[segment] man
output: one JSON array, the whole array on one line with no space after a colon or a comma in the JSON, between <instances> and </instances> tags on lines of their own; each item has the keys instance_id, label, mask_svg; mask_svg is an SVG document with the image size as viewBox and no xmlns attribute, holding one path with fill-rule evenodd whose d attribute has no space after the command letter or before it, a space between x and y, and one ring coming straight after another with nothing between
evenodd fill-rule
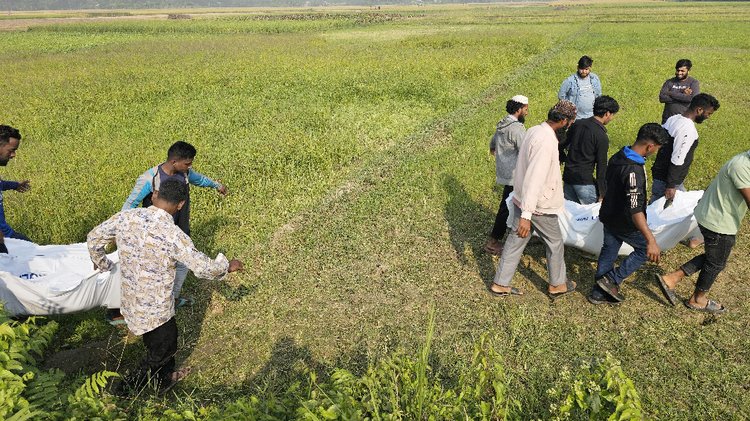
<instances>
[{"instance_id":1,"label":"man","mask_svg":"<svg viewBox=\"0 0 750 421\"><path fill-rule=\"evenodd\" d=\"M708 299L707 295L716 278L724 268L736 240L736 235L750 204L750 151L746 151L730 159L720 170L707 189L695 209L694 214L702 234L705 239L704 253L690 260L675 271L662 276L657 276L657 280L665 296L673 306L677 304L674 288L684 277L700 272L693 294L684 304L691 310L718 314L726 311L725 307L718 302Z\"/></svg>"},{"instance_id":2,"label":"man","mask_svg":"<svg viewBox=\"0 0 750 421\"><path fill-rule=\"evenodd\" d=\"M577 109L576 119L583 119L593 116L593 105L596 98L602 95L602 88L600 80L598 76L590 71L594 61L589 57L584 55L578 60L577 72L565 79L560 88L558 95L558 99L571 101L576 105Z\"/></svg>"},{"instance_id":3,"label":"man","mask_svg":"<svg viewBox=\"0 0 750 421\"><path fill-rule=\"evenodd\" d=\"M513 220L512 232L508 234L490 292L500 296L522 295L521 291L510 285L520 259L529 240L531 231L535 231L545 243L550 284L547 291L553 299L574 291L577 284L567 280L564 258L564 245L557 214L564 209L564 201L562 191L562 180L559 168L558 141L555 132L561 129L566 129L575 121L576 109L574 104L563 99L549 110L546 122L529 129L525 136L520 149L514 175Z\"/></svg>"},{"instance_id":4,"label":"man","mask_svg":"<svg viewBox=\"0 0 750 421\"><path fill-rule=\"evenodd\" d=\"M581 120L577 120L568 131L563 149L567 149L565 165L563 175L565 199L585 205L591 204L602 200L606 192L605 178L607 167L607 158L609 143L606 126L615 116L619 109L619 105L616 100L608 96L599 96L594 102L594 116ZM596 167L596 178L592 175Z\"/></svg>"},{"instance_id":5,"label":"man","mask_svg":"<svg viewBox=\"0 0 750 421\"><path fill-rule=\"evenodd\" d=\"M501 241L505 232L509 212L506 201L513 189L513 172L515 168L519 150L526 131L524 124L525 118L528 114L528 98L522 95L517 95L508 100L505 108L508 115L497 124L496 131L490 142L490 153L495 156L496 170L496 184L504 186L502 198L492 231L485 247L486 252L499 256L502 252Z\"/></svg>"},{"instance_id":6,"label":"man","mask_svg":"<svg viewBox=\"0 0 750 421\"><path fill-rule=\"evenodd\" d=\"M693 97L700 93L700 86L699 81L689 76L689 72L692 66L690 59L679 59L675 66L675 77L665 81L659 93L659 101L665 104L662 116L662 124L664 124L671 116L684 113L687 109Z\"/></svg>"},{"instance_id":7,"label":"man","mask_svg":"<svg viewBox=\"0 0 750 421\"><path fill-rule=\"evenodd\" d=\"M20 182L10 181L4 181L0 179L0 253L7 253L8 251L3 238L11 238L31 241L23 234L15 230L7 223L4 212L3 191L10 190L15 190L22 193L30 190L30 180L25 180ZM14 158L22 137L18 130L10 126L4 125L0 125L0 166L6 166L10 160Z\"/></svg>"},{"instance_id":8,"label":"man","mask_svg":"<svg viewBox=\"0 0 750 421\"><path fill-rule=\"evenodd\" d=\"M169 179L175 179L187 185L191 184L201 187L206 187L215 189L221 194L225 196L228 192L227 188L222 184L207 177L193 170L192 165L197 152L192 145L183 141L177 141L168 149L167 158L165 162L146 171L137 179L135 185L123 206L122 210L136 208L141 202L145 208L151 205L151 195L158 190L161 183ZM186 235L190 236L190 197L188 188L188 194L185 205L174 216L174 221ZM192 303L192 299L180 297L181 289L188 272L180 264L178 268L174 294L178 307ZM107 316L117 323L118 319L117 314Z\"/></svg>"},{"instance_id":9,"label":"man","mask_svg":"<svg viewBox=\"0 0 750 421\"><path fill-rule=\"evenodd\" d=\"M595 284L587 300L593 304L617 304L625 300L619 290L623 281L642 266L647 259L653 262L659 262L660 249L652 233L648 227L646 216L646 184L645 159L658 151L661 146L668 143L670 139L668 132L657 123L646 123L639 130L635 142L631 147L625 146L611 157L606 174L607 190L600 209L599 218L603 225L604 236L595 274ZM634 250L615 268L618 252L623 243L629 244Z\"/></svg>"},{"instance_id":10,"label":"man","mask_svg":"<svg viewBox=\"0 0 750 421\"><path fill-rule=\"evenodd\" d=\"M162 390L169 387L186 375L185 371L175 371L175 354L177 350L177 327L175 321L175 305L172 295L175 281L176 265L179 261L195 273L197 277L216 280L224 277L227 273L242 270L243 264L238 260L229 261L221 253L213 260L196 250L190 238L174 224L174 217L186 204L188 196L188 184L174 178L162 181L158 191L152 194L152 206L121 211L88 233L87 244L92 260L97 268L103 271L110 270L113 264L107 257L105 248L112 240L116 242L120 259L122 312L129 329L136 335L142 335L147 354L139 370L126 379L126 386L136 390L152 379Z\"/></svg>"},{"instance_id":11,"label":"man","mask_svg":"<svg viewBox=\"0 0 750 421\"><path fill-rule=\"evenodd\" d=\"M659 150L652 168L652 175L653 181L651 203L664 196L670 204L674 198L676 190L685 191L684 181L688 173L693 160L694 152L698 144L698 135L696 124L701 124L711 116L720 106L718 100L709 94L702 93L693 97L687 110L681 114L670 117L663 126L669 133L673 140Z\"/></svg>"}]
</instances>

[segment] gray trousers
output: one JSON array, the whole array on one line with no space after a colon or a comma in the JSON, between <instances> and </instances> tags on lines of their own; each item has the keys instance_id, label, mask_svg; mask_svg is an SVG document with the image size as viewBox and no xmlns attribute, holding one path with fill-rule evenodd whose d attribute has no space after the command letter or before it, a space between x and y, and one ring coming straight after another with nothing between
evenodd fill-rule
<instances>
[{"instance_id":1,"label":"gray trousers","mask_svg":"<svg viewBox=\"0 0 750 421\"><path fill-rule=\"evenodd\" d=\"M564 259L564 244L557 215L533 215L531 219L531 232L536 232L545 243L549 283L553 286L561 285L566 283L566 267ZM507 237L494 279L494 283L503 286L510 286L512 280L524 250L531 237L531 233L525 238L518 237L517 232L521 213L521 209L514 204L512 211L513 220L512 230Z\"/></svg>"}]
</instances>

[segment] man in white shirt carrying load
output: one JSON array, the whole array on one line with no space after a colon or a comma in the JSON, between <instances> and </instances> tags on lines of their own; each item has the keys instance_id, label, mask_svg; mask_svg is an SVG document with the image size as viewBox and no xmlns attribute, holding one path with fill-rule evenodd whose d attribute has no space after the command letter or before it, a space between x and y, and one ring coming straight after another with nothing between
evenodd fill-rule
<instances>
[{"instance_id":1,"label":"man in white shirt carrying load","mask_svg":"<svg viewBox=\"0 0 750 421\"><path fill-rule=\"evenodd\" d=\"M513 218L512 231L508 234L490 292L500 296L521 295L521 291L510 285L524 250L529 241L532 230L538 234L545 244L549 277L548 293L553 299L574 291L576 286L574 282L567 280L563 239L557 215L564 210L564 202L556 131L566 129L575 121L576 106L568 100L561 100L549 111L547 121L528 130L521 146L514 176L514 193L512 214Z\"/></svg>"},{"instance_id":2,"label":"man in white shirt carrying load","mask_svg":"<svg viewBox=\"0 0 750 421\"><path fill-rule=\"evenodd\" d=\"M669 118L663 126L669 133L673 140L659 150L652 168L652 195L650 204L663 196L669 201L674 199L677 190L685 191L684 181L687 176L694 157L694 152L698 144L698 133L695 124L700 124L709 118L720 106L719 101L709 94L701 93L692 98L689 108L684 113L675 115Z\"/></svg>"},{"instance_id":3,"label":"man in white shirt carrying load","mask_svg":"<svg viewBox=\"0 0 750 421\"><path fill-rule=\"evenodd\" d=\"M188 191L187 184L174 178L162 182L158 191L153 193L152 206L121 211L92 230L87 237L89 252L96 267L106 272L114 264L106 257L105 246L113 240L117 243L122 281L121 292L121 312L130 330L136 335L143 335L143 340L147 353L139 370L125 379L125 387L136 391L152 380L162 390L167 389L186 375L184 370L175 370L175 354L177 350L177 328L175 320L175 302L172 294L175 281L176 263L182 263L198 277L205 279L222 279L227 273L241 270L244 264L238 260L229 261L221 253L214 260L195 249L193 242L174 222L174 216L186 203Z\"/></svg>"}]
</instances>

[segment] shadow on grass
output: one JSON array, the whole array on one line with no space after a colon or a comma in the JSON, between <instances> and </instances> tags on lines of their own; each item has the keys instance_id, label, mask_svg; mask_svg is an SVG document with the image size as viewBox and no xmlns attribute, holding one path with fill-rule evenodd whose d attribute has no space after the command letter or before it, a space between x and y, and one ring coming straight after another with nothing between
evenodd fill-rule
<instances>
[{"instance_id":1,"label":"shadow on grass","mask_svg":"<svg viewBox=\"0 0 750 421\"><path fill-rule=\"evenodd\" d=\"M472 199L463 186L453 175L445 175L443 182L448 198L444 209L445 218L448 223L450 239L458 260L463 266L471 266L476 263L476 271L488 288L491 283L496 269L491 255L484 251L486 235L494 221L494 213Z\"/></svg>"}]
</instances>

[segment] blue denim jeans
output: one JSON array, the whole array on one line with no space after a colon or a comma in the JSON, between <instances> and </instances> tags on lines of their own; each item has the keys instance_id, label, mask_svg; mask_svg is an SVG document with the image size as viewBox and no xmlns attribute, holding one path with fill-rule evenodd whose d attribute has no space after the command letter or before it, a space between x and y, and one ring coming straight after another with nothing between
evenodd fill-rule
<instances>
[{"instance_id":1,"label":"blue denim jeans","mask_svg":"<svg viewBox=\"0 0 750 421\"><path fill-rule=\"evenodd\" d=\"M720 272L725 268L728 258L735 243L736 239L735 235L722 234L716 233L700 225L698 226L704 238L704 253L695 257L680 267L687 276L689 276L700 271L696 285L696 289L705 292L709 291L712 285Z\"/></svg>"},{"instance_id":2,"label":"blue denim jeans","mask_svg":"<svg viewBox=\"0 0 750 421\"><path fill-rule=\"evenodd\" d=\"M664 196L667 186L666 182L655 178L652 182L651 197L649 201L649 205L655 201ZM684 184L679 185L674 187L680 191L686 191Z\"/></svg>"},{"instance_id":3,"label":"blue denim jeans","mask_svg":"<svg viewBox=\"0 0 750 421\"><path fill-rule=\"evenodd\" d=\"M636 231L625 234L615 233L611 231L604 225L604 240L597 264L596 279L606 276L618 285L622 283L624 279L640 268L647 260L647 246L646 239L640 231ZM616 269L614 265L618 257L618 251L624 242L634 248L633 252L625 258Z\"/></svg>"},{"instance_id":4,"label":"blue denim jeans","mask_svg":"<svg viewBox=\"0 0 750 421\"><path fill-rule=\"evenodd\" d=\"M598 198L595 185L572 185L566 183L563 187L564 199L584 205L592 204L597 202Z\"/></svg>"}]
</instances>

